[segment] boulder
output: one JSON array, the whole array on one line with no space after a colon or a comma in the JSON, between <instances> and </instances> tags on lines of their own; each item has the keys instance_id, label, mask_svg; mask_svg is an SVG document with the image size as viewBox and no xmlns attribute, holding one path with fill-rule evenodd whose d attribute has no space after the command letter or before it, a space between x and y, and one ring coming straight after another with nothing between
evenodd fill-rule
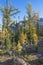
<instances>
[{"instance_id":1,"label":"boulder","mask_svg":"<svg viewBox=\"0 0 43 65\"><path fill-rule=\"evenodd\" d=\"M23 59L19 57L17 57L15 58L14 56L14 61L15 65L27 65L27 62ZM28 65L29 65L29 64L28 63Z\"/></svg>"},{"instance_id":2,"label":"boulder","mask_svg":"<svg viewBox=\"0 0 43 65\"><path fill-rule=\"evenodd\" d=\"M38 46L38 52L39 54L43 54L43 38L41 38L38 43L37 48Z\"/></svg>"},{"instance_id":3,"label":"boulder","mask_svg":"<svg viewBox=\"0 0 43 65\"><path fill-rule=\"evenodd\" d=\"M39 62L43 64L43 57L41 57L40 59L39 57Z\"/></svg>"},{"instance_id":4,"label":"boulder","mask_svg":"<svg viewBox=\"0 0 43 65\"><path fill-rule=\"evenodd\" d=\"M14 65L13 59L11 58L12 59L8 59L4 61L5 60L1 61L0 60L0 65Z\"/></svg>"}]
</instances>

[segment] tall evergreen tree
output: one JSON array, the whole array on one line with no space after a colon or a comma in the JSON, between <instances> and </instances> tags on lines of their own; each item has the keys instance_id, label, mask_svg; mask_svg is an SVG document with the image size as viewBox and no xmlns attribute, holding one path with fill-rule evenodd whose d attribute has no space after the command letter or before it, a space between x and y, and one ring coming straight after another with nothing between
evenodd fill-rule
<instances>
[{"instance_id":1,"label":"tall evergreen tree","mask_svg":"<svg viewBox=\"0 0 43 65\"><path fill-rule=\"evenodd\" d=\"M32 5L29 3L27 7L27 16L28 18L27 18L27 23L28 23L29 29L28 30L30 31L28 32L27 36L29 41L30 41L30 44L32 42L33 38L35 38L38 35L36 34L36 24L39 19L39 16L38 13L36 13L35 11L33 12L33 10L32 10ZM35 33L35 37L33 37ZM35 39L34 40L35 41ZM33 36L32 35L33 35Z\"/></svg>"}]
</instances>

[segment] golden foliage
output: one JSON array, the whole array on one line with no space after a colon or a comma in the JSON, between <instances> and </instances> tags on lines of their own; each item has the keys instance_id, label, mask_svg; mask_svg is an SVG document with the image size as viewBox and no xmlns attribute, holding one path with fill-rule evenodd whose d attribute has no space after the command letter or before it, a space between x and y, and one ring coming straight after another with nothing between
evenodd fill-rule
<instances>
[{"instance_id":1,"label":"golden foliage","mask_svg":"<svg viewBox=\"0 0 43 65\"><path fill-rule=\"evenodd\" d=\"M17 47L17 51L20 55L22 51L22 47L20 43L20 42L18 42Z\"/></svg>"},{"instance_id":2,"label":"golden foliage","mask_svg":"<svg viewBox=\"0 0 43 65\"><path fill-rule=\"evenodd\" d=\"M39 20L39 16L38 12L33 11L35 12L34 13L33 18L32 16L33 21L38 21Z\"/></svg>"},{"instance_id":3,"label":"golden foliage","mask_svg":"<svg viewBox=\"0 0 43 65\"><path fill-rule=\"evenodd\" d=\"M37 45L38 38L37 34L34 33L32 36L34 41L35 45Z\"/></svg>"},{"instance_id":4,"label":"golden foliage","mask_svg":"<svg viewBox=\"0 0 43 65\"><path fill-rule=\"evenodd\" d=\"M13 46L12 49L12 50L16 51L17 46Z\"/></svg>"},{"instance_id":5,"label":"golden foliage","mask_svg":"<svg viewBox=\"0 0 43 65\"><path fill-rule=\"evenodd\" d=\"M27 38L26 34L22 33L21 32L19 39L20 44L21 43L25 43Z\"/></svg>"},{"instance_id":6,"label":"golden foliage","mask_svg":"<svg viewBox=\"0 0 43 65\"><path fill-rule=\"evenodd\" d=\"M0 33L0 40L2 40L2 41L6 39L4 38L6 38L8 34L8 30L6 29L5 29L1 32Z\"/></svg>"},{"instance_id":7,"label":"golden foliage","mask_svg":"<svg viewBox=\"0 0 43 65\"><path fill-rule=\"evenodd\" d=\"M2 54L6 53L6 50L1 50L0 48L0 54Z\"/></svg>"},{"instance_id":8,"label":"golden foliage","mask_svg":"<svg viewBox=\"0 0 43 65\"><path fill-rule=\"evenodd\" d=\"M32 23L31 22L31 26L30 30L33 41L34 39L34 44L37 45L38 37L36 33L36 28L34 24Z\"/></svg>"}]
</instances>

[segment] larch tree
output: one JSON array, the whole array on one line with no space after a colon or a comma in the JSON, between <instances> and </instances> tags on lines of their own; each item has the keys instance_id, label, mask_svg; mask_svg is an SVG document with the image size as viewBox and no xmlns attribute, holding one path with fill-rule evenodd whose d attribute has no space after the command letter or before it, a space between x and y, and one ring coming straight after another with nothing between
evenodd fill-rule
<instances>
[{"instance_id":1,"label":"larch tree","mask_svg":"<svg viewBox=\"0 0 43 65\"><path fill-rule=\"evenodd\" d=\"M5 7L3 8L3 7L0 7L0 10L2 12L2 21L3 21L2 23L3 23L3 26L2 26L2 31L4 31L5 29L7 29L8 33L5 34L5 36L8 35L4 40L5 41L5 45L7 46L7 48L10 48L8 47L8 43L9 45L12 44L10 43L11 42L11 39L12 37L11 36L9 37L9 35L8 34L12 35L12 31L10 30L9 26L11 26L12 23L14 23L14 22L12 22L13 20L12 20L12 16L14 18L14 16L16 16L16 15L19 11L17 8L13 7L11 4L10 5L8 5L8 7ZM7 39L9 42L6 41ZM10 39L8 40L8 38ZM6 32L6 31L5 32ZM10 38L11 37L11 38ZM12 42L13 43L13 42Z\"/></svg>"},{"instance_id":2,"label":"larch tree","mask_svg":"<svg viewBox=\"0 0 43 65\"><path fill-rule=\"evenodd\" d=\"M29 3L27 7L27 22L28 26L29 26L27 35L29 42L30 44L31 42L32 37L31 34L31 27L32 15L32 7L30 3Z\"/></svg>"},{"instance_id":3,"label":"larch tree","mask_svg":"<svg viewBox=\"0 0 43 65\"><path fill-rule=\"evenodd\" d=\"M6 7L2 8L0 6L0 10L3 14L3 28L8 28L8 25L12 22L11 17L13 16L14 17L19 11L17 8L13 7L11 6L13 5L9 5L9 7L7 9Z\"/></svg>"},{"instance_id":4,"label":"larch tree","mask_svg":"<svg viewBox=\"0 0 43 65\"><path fill-rule=\"evenodd\" d=\"M30 43L30 45L33 39L35 44L35 41L38 41L36 40L38 39L35 40L35 36L36 37L37 37L36 30L36 24L39 19L39 17L38 13L33 12L32 7L33 6L29 3L27 7L27 22L29 27L28 30L27 36Z\"/></svg>"}]
</instances>

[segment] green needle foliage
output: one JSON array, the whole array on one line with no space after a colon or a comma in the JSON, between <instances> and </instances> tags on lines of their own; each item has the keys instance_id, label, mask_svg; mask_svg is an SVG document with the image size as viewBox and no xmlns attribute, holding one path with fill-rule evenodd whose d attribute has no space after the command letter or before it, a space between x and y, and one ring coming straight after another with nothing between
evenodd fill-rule
<instances>
[{"instance_id":1,"label":"green needle foliage","mask_svg":"<svg viewBox=\"0 0 43 65\"><path fill-rule=\"evenodd\" d=\"M14 7L10 4L6 9L6 7L2 8L0 6L0 10L3 14L3 28L6 28L4 27L8 28L8 26L10 23L11 21L12 23L11 17L13 17L20 11L18 9Z\"/></svg>"},{"instance_id":2,"label":"green needle foliage","mask_svg":"<svg viewBox=\"0 0 43 65\"><path fill-rule=\"evenodd\" d=\"M37 36L36 31L36 27L35 23L38 22L39 18L39 17L38 13L34 11L33 13L32 5L29 3L27 7L27 23L29 27L28 30L27 36L30 43L31 45L32 40L36 41L37 40L33 39L35 37L34 34ZM34 36L34 37L33 38L33 36ZM35 43L35 42L34 41L34 43Z\"/></svg>"},{"instance_id":3,"label":"green needle foliage","mask_svg":"<svg viewBox=\"0 0 43 65\"><path fill-rule=\"evenodd\" d=\"M6 39L6 49L9 50L10 50L12 46L10 36L9 38L9 34Z\"/></svg>"},{"instance_id":4,"label":"green needle foliage","mask_svg":"<svg viewBox=\"0 0 43 65\"><path fill-rule=\"evenodd\" d=\"M12 26L14 22L13 23L12 16L14 19L14 15L15 17L18 12L19 14L19 10L18 9L14 7L10 4L11 5L7 5L9 6L7 7L2 8L4 7L0 7L0 11L2 12L3 16L2 20L3 18L3 24L2 28L3 30L1 31L4 31L4 29L8 29L6 30L9 32L2 36L6 36L6 35L8 36L4 39L5 43L7 49L10 49L12 44L11 45L11 41L13 44L12 39L14 36L12 34L12 30L10 30L9 26ZM10 38L9 36L10 33ZM5 32L6 32L6 31L5 30ZM14 33L13 32L13 34L14 34ZM2 41L3 41L3 40L2 39Z\"/></svg>"}]
</instances>

